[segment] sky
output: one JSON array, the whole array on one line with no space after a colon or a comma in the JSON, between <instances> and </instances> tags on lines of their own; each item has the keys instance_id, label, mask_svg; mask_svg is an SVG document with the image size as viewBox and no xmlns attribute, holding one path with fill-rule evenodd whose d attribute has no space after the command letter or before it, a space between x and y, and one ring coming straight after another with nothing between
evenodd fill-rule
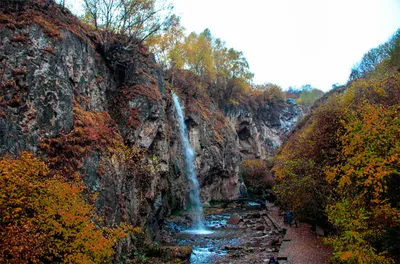
<instances>
[{"instance_id":1,"label":"sky","mask_svg":"<svg viewBox=\"0 0 400 264\"><path fill-rule=\"evenodd\" d=\"M298 86L308 84L325 91L331 89L332 85L337 83L342 84L346 83L353 65L357 63L368 50L387 41L390 37L400 26L400 0L246 0L173 0L175 11L182 19L182 25L187 29L187 33L194 31L199 33L208 27L214 36L226 41L227 46L243 52L249 63L251 71L255 74L254 83L259 84L270 82L279 85L285 89L291 86Z\"/></svg>"},{"instance_id":2,"label":"sky","mask_svg":"<svg viewBox=\"0 0 400 264\"><path fill-rule=\"evenodd\" d=\"M188 33L193 32L201 33L207 27L215 37L224 40L227 46L243 52L249 63L250 69L255 75L253 80L254 84L273 83L286 89L290 86L298 87L307 84L325 91L331 89L333 84L345 84L349 76L352 67L358 62L367 51L387 41L390 37L400 26L400 0L246 0L171 0L175 7L175 13L182 17L181 21ZM79 10L81 0L72 0L74 9Z\"/></svg>"}]
</instances>

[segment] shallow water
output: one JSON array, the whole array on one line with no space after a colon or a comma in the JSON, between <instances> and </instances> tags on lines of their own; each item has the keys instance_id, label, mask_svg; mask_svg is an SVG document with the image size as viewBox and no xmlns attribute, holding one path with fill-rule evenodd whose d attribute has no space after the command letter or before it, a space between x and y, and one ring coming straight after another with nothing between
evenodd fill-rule
<instances>
[{"instance_id":1,"label":"shallow water","mask_svg":"<svg viewBox=\"0 0 400 264\"><path fill-rule=\"evenodd\" d=\"M204 229L192 229L188 230L181 231L184 233L195 235L206 235L214 233L215 232L210 230Z\"/></svg>"},{"instance_id":2,"label":"shallow water","mask_svg":"<svg viewBox=\"0 0 400 264\"><path fill-rule=\"evenodd\" d=\"M190 260L190 264L211 263L209 264L224 263L230 263L234 264L241 263L261 263L266 259L275 254L276 249L270 242L278 236L272 230L268 229L262 216L266 211L260 210L258 205L253 207L251 203L244 207L236 207L225 209L209 209L204 220L205 229L195 230L190 228L190 223L187 223L187 218L184 214L168 223L170 236L169 244L174 245L191 246L193 251ZM243 219L239 225L230 225L226 223L233 214L238 215Z\"/></svg>"},{"instance_id":3,"label":"shallow water","mask_svg":"<svg viewBox=\"0 0 400 264\"><path fill-rule=\"evenodd\" d=\"M220 256L226 255L227 251L226 250L216 251L215 248L203 247L193 247L193 251L191 256L190 261L191 264L205 263L212 263L213 261L214 260Z\"/></svg>"}]
</instances>

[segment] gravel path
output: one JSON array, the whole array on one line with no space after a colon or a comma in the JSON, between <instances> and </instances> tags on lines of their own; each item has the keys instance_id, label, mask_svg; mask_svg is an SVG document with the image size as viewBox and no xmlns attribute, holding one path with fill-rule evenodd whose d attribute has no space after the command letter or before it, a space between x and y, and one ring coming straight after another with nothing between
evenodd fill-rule
<instances>
[{"instance_id":1,"label":"gravel path","mask_svg":"<svg viewBox=\"0 0 400 264\"><path fill-rule=\"evenodd\" d=\"M269 208L270 217L281 227L287 229L282 245L278 254L279 258L287 258L287 260L278 261L282 264L288 263L289 264L321 264L330 263L329 260L332 253L331 248L322 242L322 238L317 236L311 229L311 225L299 222L298 227L286 225L283 222L283 218L280 214L280 211L278 207L271 205Z\"/></svg>"}]
</instances>

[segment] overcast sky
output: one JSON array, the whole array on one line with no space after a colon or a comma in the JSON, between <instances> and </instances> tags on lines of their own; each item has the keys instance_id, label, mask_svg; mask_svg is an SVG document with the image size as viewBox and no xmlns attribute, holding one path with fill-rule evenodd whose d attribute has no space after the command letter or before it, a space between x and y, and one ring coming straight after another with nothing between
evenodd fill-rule
<instances>
[{"instance_id":1,"label":"overcast sky","mask_svg":"<svg viewBox=\"0 0 400 264\"><path fill-rule=\"evenodd\" d=\"M347 81L351 68L369 49L386 41L400 26L400 0L246 0L173 0L176 9L176 13L182 17L182 23L189 31L201 32L206 28L210 29L213 35L226 41L227 45L243 52L250 65L250 69L255 73L254 82L258 84L269 82L275 83L284 88L309 84L325 91L330 89L332 84L339 83L343 84Z\"/></svg>"},{"instance_id":2,"label":"overcast sky","mask_svg":"<svg viewBox=\"0 0 400 264\"><path fill-rule=\"evenodd\" d=\"M400 0L246 0L171 0L175 6L175 12L182 17L182 23L189 33L193 31L199 33L208 27L214 36L226 41L227 46L243 52L249 63L251 71L255 74L254 80L256 84L271 82L279 85L285 89L291 86L300 86L306 84L310 84L314 87L327 91L336 83L343 84L347 81L352 66L357 63L368 50L388 40L391 35L400 27ZM79 9L81 0L71 0L75 10Z\"/></svg>"}]
</instances>

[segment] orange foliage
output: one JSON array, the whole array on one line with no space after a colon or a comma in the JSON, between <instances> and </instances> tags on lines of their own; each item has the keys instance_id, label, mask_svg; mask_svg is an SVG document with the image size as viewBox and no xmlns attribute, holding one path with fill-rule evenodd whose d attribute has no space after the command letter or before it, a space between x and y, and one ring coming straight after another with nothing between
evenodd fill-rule
<instances>
[{"instance_id":1,"label":"orange foliage","mask_svg":"<svg viewBox=\"0 0 400 264\"><path fill-rule=\"evenodd\" d=\"M330 94L328 99L315 108L299 129L290 138L280 151L274 168L278 184L273 187L283 204L303 213L308 218L327 219L338 231L337 235L326 240L334 247L334 258L340 262L353 263L392 263L400 259L400 244L397 238L400 231L400 213L398 203L399 199L400 135L399 109L400 101L400 74L396 73L353 81L344 92Z\"/></svg>"},{"instance_id":2,"label":"orange foliage","mask_svg":"<svg viewBox=\"0 0 400 264\"><path fill-rule=\"evenodd\" d=\"M123 142L122 138L119 134L112 120L107 112L91 112L83 110L77 103L75 103L74 112L74 117L75 121L73 129L68 133L60 133L59 137L55 138L45 138L41 140L40 149L47 154L46 161L55 174L55 170L60 170L67 177L72 177L83 165L83 161L93 150L104 151L109 147L115 144L115 142Z\"/></svg>"},{"instance_id":3,"label":"orange foliage","mask_svg":"<svg viewBox=\"0 0 400 264\"><path fill-rule=\"evenodd\" d=\"M203 86L205 84L201 82L199 77L194 74L193 72L180 70L174 70L173 74L175 78L174 81L174 86L179 89L178 93L180 98L186 102L184 102L186 114L190 114L199 115L203 120L207 122L211 122L212 115L210 111L213 99L209 97Z\"/></svg>"},{"instance_id":4,"label":"orange foliage","mask_svg":"<svg viewBox=\"0 0 400 264\"><path fill-rule=\"evenodd\" d=\"M28 71L27 69L17 68L13 68L15 69L11 69L12 74L15 75L23 75L27 73Z\"/></svg>"},{"instance_id":5,"label":"orange foliage","mask_svg":"<svg viewBox=\"0 0 400 264\"><path fill-rule=\"evenodd\" d=\"M214 124L213 126L214 134L219 142L222 143L224 142L223 138L228 136L228 131L227 133L228 125L228 124L225 116L221 113L217 112L214 116L213 120Z\"/></svg>"},{"instance_id":6,"label":"orange foliage","mask_svg":"<svg viewBox=\"0 0 400 264\"><path fill-rule=\"evenodd\" d=\"M113 254L112 247L118 238L123 237L122 229L110 230L97 228L95 224L91 219L94 215L94 208L86 203L82 195L83 187L77 183L68 183L60 177L49 177L49 169L42 161L31 154L24 152L18 160L7 155L0 160L0 210L1 214L0 227L0 263L50 263L55 262L72 263L104 263L110 260ZM104 236L103 231L109 235Z\"/></svg>"},{"instance_id":7,"label":"orange foliage","mask_svg":"<svg viewBox=\"0 0 400 264\"><path fill-rule=\"evenodd\" d=\"M366 259L387 263L392 263L391 259L386 257L384 252L376 253L369 241L378 235L384 235L387 229L400 226L400 210L394 205L399 201L393 201L387 190L395 188L389 184L391 179L399 176L398 168L400 167L400 133L399 106L387 106L365 103L354 109L346 110L346 116L343 120L344 130L340 139L343 146L338 156L337 165L327 168L326 175L328 182L335 186L334 193L341 198L333 199L334 203L328 206L327 210L330 221L336 225L343 233L340 238L332 239L328 241L338 248L335 253L338 259L347 259L354 262L359 262ZM356 247L359 253L348 257L345 251ZM345 233L350 231L358 235L358 242L355 241ZM355 212L343 212L343 210L354 210Z\"/></svg>"}]
</instances>

